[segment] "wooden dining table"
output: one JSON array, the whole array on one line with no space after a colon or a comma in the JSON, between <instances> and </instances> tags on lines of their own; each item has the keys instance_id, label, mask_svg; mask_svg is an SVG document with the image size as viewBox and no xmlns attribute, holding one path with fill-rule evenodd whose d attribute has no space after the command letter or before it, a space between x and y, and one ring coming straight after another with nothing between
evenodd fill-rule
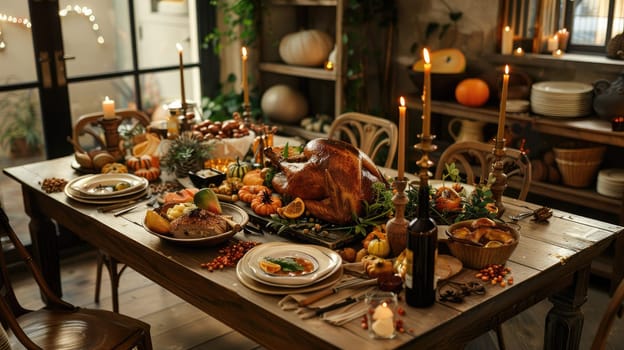
<instances>
[{"instance_id":1,"label":"wooden dining table","mask_svg":"<svg viewBox=\"0 0 624 350\"><path fill-rule=\"evenodd\" d=\"M406 311L401 317L405 330L392 340L371 339L358 318L340 326L334 326L318 318L303 320L293 312L282 310L277 304L282 296L263 294L245 287L238 279L234 267L212 272L201 266L219 255L220 247L195 247L173 244L150 233L142 225L146 207L142 206L119 217L98 211L95 205L80 203L67 197L63 192L47 193L40 187L45 178L61 178L69 180L82 175L71 168L72 156L3 169L4 173L21 184L26 213L30 216L30 229L34 257L43 270L46 279L58 295L62 294L59 264L59 254L55 223L68 229L81 239L104 251L183 299L267 348L283 349L295 346L302 349L341 348L373 349L418 348L455 349L546 298L553 304L546 318L544 349L578 349L583 323L582 305L586 302L591 262L624 232L620 226L556 210L547 222L536 222L528 218L518 222L520 235L519 244L506 265L512 271L513 283L504 287L485 282L485 294L468 296L460 303L436 301L433 306L426 308L409 307L400 297L399 305ZM505 198L506 211L503 218L540 207L531 203ZM262 242L290 240L289 236L271 234L253 235L239 231L234 238L240 240ZM465 268L450 280L461 283L479 281L475 276L477 271ZM444 233L444 226L439 226L440 233Z\"/></svg>"}]
</instances>

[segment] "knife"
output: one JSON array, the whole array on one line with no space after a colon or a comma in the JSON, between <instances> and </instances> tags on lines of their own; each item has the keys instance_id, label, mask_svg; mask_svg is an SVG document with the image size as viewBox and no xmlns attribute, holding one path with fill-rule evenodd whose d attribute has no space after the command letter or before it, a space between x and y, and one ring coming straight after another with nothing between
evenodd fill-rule
<instances>
[{"instance_id":1,"label":"knife","mask_svg":"<svg viewBox=\"0 0 624 350\"><path fill-rule=\"evenodd\" d=\"M376 285L378 282L376 278L375 279L365 280L357 280L350 282L348 282L338 286L326 289L311 295L308 297L299 301L298 306L307 306L323 298L336 293L342 289Z\"/></svg>"},{"instance_id":2,"label":"knife","mask_svg":"<svg viewBox=\"0 0 624 350\"><path fill-rule=\"evenodd\" d=\"M351 304L363 299L366 295L362 295L355 297L349 297L341 301L325 307L323 307L301 315L301 319L308 319L314 317L319 316L325 313Z\"/></svg>"}]
</instances>

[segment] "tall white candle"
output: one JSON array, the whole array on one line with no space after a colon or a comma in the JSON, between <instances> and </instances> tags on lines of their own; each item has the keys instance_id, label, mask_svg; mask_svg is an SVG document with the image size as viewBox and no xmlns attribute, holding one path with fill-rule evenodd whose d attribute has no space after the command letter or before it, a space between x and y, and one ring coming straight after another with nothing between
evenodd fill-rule
<instances>
[{"instance_id":1,"label":"tall white candle","mask_svg":"<svg viewBox=\"0 0 624 350\"><path fill-rule=\"evenodd\" d=\"M513 44L513 33L510 27L509 26L505 26L502 33L501 48L501 53L505 55L507 55L512 54Z\"/></svg>"},{"instance_id":2,"label":"tall white candle","mask_svg":"<svg viewBox=\"0 0 624 350\"><path fill-rule=\"evenodd\" d=\"M247 69L247 65L248 55L246 47L243 46L241 49L242 65L242 78L244 102L245 105L249 105L249 95L248 86Z\"/></svg>"},{"instance_id":3,"label":"tall white candle","mask_svg":"<svg viewBox=\"0 0 624 350\"><path fill-rule=\"evenodd\" d=\"M503 140L504 136L505 125L506 109L506 105L508 92L509 76L509 65L505 65L505 72L503 76L503 82L501 98L500 105L498 125L497 136L497 142Z\"/></svg>"},{"instance_id":4,"label":"tall white candle","mask_svg":"<svg viewBox=\"0 0 624 350\"><path fill-rule=\"evenodd\" d=\"M104 101L102 102L103 118L106 119L111 119L115 118L115 101L106 96Z\"/></svg>"},{"instance_id":5,"label":"tall white candle","mask_svg":"<svg viewBox=\"0 0 624 350\"><path fill-rule=\"evenodd\" d=\"M430 130L431 108L431 70L432 66L430 60L429 51L425 48L423 49L424 67L424 77L423 100L423 113L422 134L424 138L430 136Z\"/></svg>"},{"instance_id":6,"label":"tall white candle","mask_svg":"<svg viewBox=\"0 0 624 350\"><path fill-rule=\"evenodd\" d=\"M185 89L184 78L183 54L183 48L181 44L176 42L176 46L179 54L179 69L180 73L181 95L181 106L184 111L186 107Z\"/></svg>"},{"instance_id":7,"label":"tall white candle","mask_svg":"<svg viewBox=\"0 0 624 350\"><path fill-rule=\"evenodd\" d=\"M397 176L400 181L404 178L405 154L405 150L406 116L406 111L405 100L403 96L400 97L399 116L399 128L398 153L397 170L398 174Z\"/></svg>"}]
</instances>

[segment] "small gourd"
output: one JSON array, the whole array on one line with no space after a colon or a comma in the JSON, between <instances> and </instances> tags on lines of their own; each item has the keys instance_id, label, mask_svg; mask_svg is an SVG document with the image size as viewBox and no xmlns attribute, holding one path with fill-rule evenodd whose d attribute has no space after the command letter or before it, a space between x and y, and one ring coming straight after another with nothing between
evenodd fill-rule
<instances>
[{"instance_id":1,"label":"small gourd","mask_svg":"<svg viewBox=\"0 0 624 350\"><path fill-rule=\"evenodd\" d=\"M245 175L250 169L249 164L245 162L241 162L240 159L237 158L236 162L234 162L230 163L227 167L227 178L237 178L242 179Z\"/></svg>"},{"instance_id":2,"label":"small gourd","mask_svg":"<svg viewBox=\"0 0 624 350\"><path fill-rule=\"evenodd\" d=\"M390 246L388 241L386 240L381 240L376 238L372 240L371 240L369 244L367 249L369 254L377 256L383 258L387 257L390 253Z\"/></svg>"}]
</instances>

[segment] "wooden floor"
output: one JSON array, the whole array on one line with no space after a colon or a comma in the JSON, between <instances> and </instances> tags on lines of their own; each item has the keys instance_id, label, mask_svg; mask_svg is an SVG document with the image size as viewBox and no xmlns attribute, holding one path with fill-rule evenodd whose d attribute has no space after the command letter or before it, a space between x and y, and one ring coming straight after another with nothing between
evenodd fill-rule
<instances>
[{"instance_id":1,"label":"wooden floor","mask_svg":"<svg viewBox=\"0 0 624 350\"><path fill-rule=\"evenodd\" d=\"M241 335L130 269L127 269L122 275L119 292L121 313L140 319L152 325L152 338L155 349L232 349L243 350L260 348L256 343ZM110 287L107 275L103 278L103 285L100 304L94 303L95 267L95 253L93 249L85 248L62 261L62 280L65 300L82 307L111 309ZM503 324L503 329L507 349L513 350L542 349L544 322L545 316L550 307L550 302L544 301ZM584 307L585 323L580 349L589 349L592 339L608 300L605 288L600 281L593 281L588 302ZM39 295L30 281L26 279L23 269L18 266L12 269L12 274L18 277L14 287L21 302L30 307L41 306ZM608 349L624 349L624 320L617 318L610 336ZM468 345L466 349L497 349L492 333L487 333Z\"/></svg>"}]
</instances>

